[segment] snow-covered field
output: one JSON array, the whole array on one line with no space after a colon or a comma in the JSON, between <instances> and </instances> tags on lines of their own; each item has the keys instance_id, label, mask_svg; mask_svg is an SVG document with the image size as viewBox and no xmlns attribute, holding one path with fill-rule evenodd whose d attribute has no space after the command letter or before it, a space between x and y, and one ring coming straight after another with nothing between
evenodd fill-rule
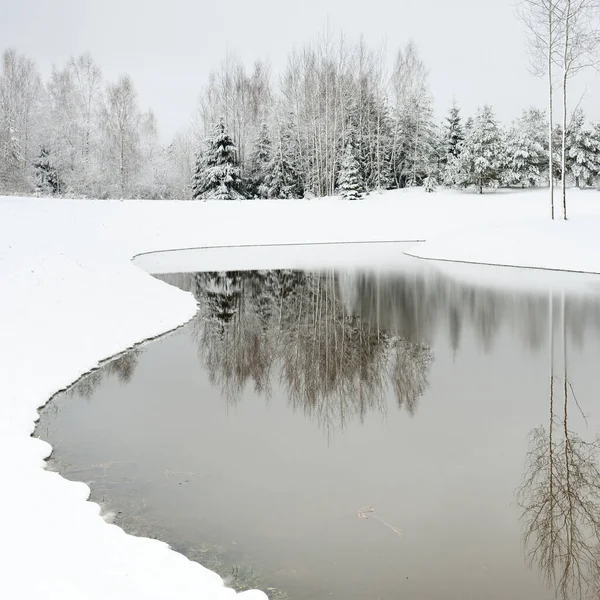
<instances>
[{"instance_id":1,"label":"snow-covered field","mask_svg":"<svg viewBox=\"0 0 600 600\"><path fill-rule=\"evenodd\" d=\"M421 257L562 269L600 273L600 192L570 192L570 222L549 223L546 195L543 191L478 195L443 192L428 195L419 190L384 193L351 203L337 200L214 202L75 201L0 197L0 451L2 534L0 538L0 598L96 599L170 599L227 598L236 594L224 587L220 577L176 553L161 542L129 536L100 517L100 507L86 501L90 489L44 470L44 459L51 450L47 444L31 437L39 407L99 362L139 342L179 326L193 316L196 306L192 296L155 279L131 263L132 256L160 249L321 242L429 240L411 251ZM203 266L216 269L267 266L298 266L303 250L274 248L251 252L246 248L206 253ZM394 262L394 246L363 246L352 248L360 262ZM336 262L348 256L340 246L325 245L318 248L318 260ZM265 598L261 592L245 592L243 598Z\"/></svg>"}]
</instances>

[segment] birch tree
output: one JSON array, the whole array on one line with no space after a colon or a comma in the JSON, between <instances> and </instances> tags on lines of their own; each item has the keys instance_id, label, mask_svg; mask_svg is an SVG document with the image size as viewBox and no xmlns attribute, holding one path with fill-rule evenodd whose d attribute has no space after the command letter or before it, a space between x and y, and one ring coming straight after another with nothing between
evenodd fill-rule
<instances>
[{"instance_id":1,"label":"birch tree","mask_svg":"<svg viewBox=\"0 0 600 600\"><path fill-rule=\"evenodd\" d=\"M72 72L68 65L63 69L58 69L54 67L47 88L49 104L48 109L47 130L44 135L46 142L42 155L46 154L45 160L51 163L64 187L72 191L76 186L75 181L78 172L82 165L79 159L80 139L76 93L72 77ZM58 193L66 191L61 184L55 191Z\"/></svg>"},{"instance_id":2,"label":"birch tree","mask_svg":"<svg viewBox=\"0 0 600 600\"><path fill-rule=\"evenodd\" d=\"M14 49L8 49L3 53L0 75L0 187L9 192L23 192L27 187L27 167L31 165L35 150L34 139L36 131L35 122L37 118L42 89L41 80L34 62Z\"/></svg>"},{"instance_id":3,"label":"birch tree","mask_svg":"<svg viewBox=\"0 0 600 600\"><path fill-rule=\"evenodd\" d=\"M76 189L79 193L92 194L92 181L97 174L96 171L99 165L97 161L100 129L98 125L102 96L102 75L101 70L94 62L90 54L84 54L69 61L69 67L76 97L78 130L80 138L78 143L79 153Z\"/></svg>"},{"instance_id":4,"label":"birch tree","mask_svg":"<svg viewBox=\"0 0 600 600\"><path fill-rule=\"evenodd\" d=\"M139 160L140 156L139 137L140 115L137 103L137 96L131 79L128 75L124 75L114 84L109 84L104 112L104 124L107 137L108 153L108 158L113 168L113 172L106 175L115 177L118 191L123 199L130 191L132 182L140 165Z\"/></svg>"},{"instance_id":5,"label":"birch tree","mask_svg":"<svg viewBox=\"0 0 600 600\"><path fill-rule=\"evenodd\" d=\"M420 58L415 44L410 42L405 49L398 52L391 82L395 105L395 124L393 148L393 157L395 180L399 188L409 183L415 185L421 182L428 170L423 168L428 163L432 149L433 127L431 99L427 81L427 71L423 62Z\"/></svg>"},{"instance_id":6,"label":"birch tree","mask_svg":"<svg viewBox=\"0 0 600 600\"><path fill-rule=\"evenodd\" d=\"M562 47L559 62L562 73L562 149L561 158L563 219L567 220L566 179L567 169L568 91L568 83L571 78L584 69L596 65L596 54L600 38L600 34L598 30L598 18L599 4L598 0L560 0L560 17L562 33Z\"/></svg>"},{"instance_id":7,"label":"birch tree","mask_svg":"<svg viewBox=\"0 0 600 600\"><path fill-rule=\"evenodd\" d=\"M550 195L551 218L555 219L554 182L554 175L552 146L554 126L553 121L554 90L553 67L557 59L560 48L562 33L562 14L559 5L563 0L520 0L518 15L526 27L531 69L535 75L547 77L548 87L548 144L549 148L548 159L548 175Z\"/></svg>"}]
</instances>

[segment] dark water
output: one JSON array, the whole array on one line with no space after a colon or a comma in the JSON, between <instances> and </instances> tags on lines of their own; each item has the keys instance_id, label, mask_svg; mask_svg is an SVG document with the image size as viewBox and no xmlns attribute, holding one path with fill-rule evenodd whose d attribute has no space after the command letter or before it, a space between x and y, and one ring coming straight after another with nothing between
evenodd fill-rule
<instances>
[{"instance_id":1,"label":"dark water","mask_svg":"<svg viewBox=\"0 0 600 600\"><path fill-rule=\"evenodd\" d=\"M51 465L69 478L89 482L93 499L116 513L116 522L130 532L157 537L221 573L237 588L260 586L274 598L319 599L505 600L597 597L600 580L600 519L599 402L600 296L563 291L529 293L464 285L413 263L395 272L273 271L162 275L163 280L193 292L201 307L196 319L180 330L107 364L55 399L44 412L36 433L55 447Z\"/></svg>"}]
</instances>

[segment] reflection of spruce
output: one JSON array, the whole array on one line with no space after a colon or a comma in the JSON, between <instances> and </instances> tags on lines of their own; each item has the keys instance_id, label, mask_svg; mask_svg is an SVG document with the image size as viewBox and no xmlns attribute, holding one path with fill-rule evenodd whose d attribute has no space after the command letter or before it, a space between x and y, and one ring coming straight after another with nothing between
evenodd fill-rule
<instances>
[{"instance_id":1,"label":"reflection of spruce","mask_svg":"<svg viewBox=\"0 0 600 600\"><path fill-rule=\"evenodd\" d=\"M205 307L207 315L223 323L228 323L239 310L242 291L242 276L240 272L206 272L196 274L196 289L199 296L205 300Z\"/></svg>"},{"instance_id":2,"label":"reflection of spruce","mask_svg":"<svg viewBox=\"0 0 600 600\"><path fill-rule=\"evenodd\" d=\"M269 374L272 363L270 341L260 323L260 317L251 305L252 289L260 289L264 278L255 272L221 272L219 273L199 273L195 275L196 287L202 307L199 318L196 322L196 329L199 343L199 352L205 362L212 383L219 386L224 396L231 402L237 401L247 382L253 382L255 391L268 393L270 378Z\"/></svg>"}]
</instances>

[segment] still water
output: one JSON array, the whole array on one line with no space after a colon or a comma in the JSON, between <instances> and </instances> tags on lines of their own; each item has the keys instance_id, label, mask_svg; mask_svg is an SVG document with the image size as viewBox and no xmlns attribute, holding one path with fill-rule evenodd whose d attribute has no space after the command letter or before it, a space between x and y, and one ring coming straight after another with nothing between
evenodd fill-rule
<instances>
[{"instance_id":1,"label":"still water","mask_svg":"<svg viewBox=\"0 0 600 600\"><path fill-rule=\"evenodd\" d=\"M131 533L157 537L219 572L237 589L259 586L276 599L544 600L597 597L600 586L600 406L598 399L600 335L600 296L593 287L529 291L462 283L416 261L392 270L346 270L211 272L164 275L160 278L194 294L200 306L197 318L176 332L129 353L95 371L52 401L43 413L36 433L55 447L49 467L91 486L93 499L115 514L115 522Z\"/></svg>"}]
</instances>

